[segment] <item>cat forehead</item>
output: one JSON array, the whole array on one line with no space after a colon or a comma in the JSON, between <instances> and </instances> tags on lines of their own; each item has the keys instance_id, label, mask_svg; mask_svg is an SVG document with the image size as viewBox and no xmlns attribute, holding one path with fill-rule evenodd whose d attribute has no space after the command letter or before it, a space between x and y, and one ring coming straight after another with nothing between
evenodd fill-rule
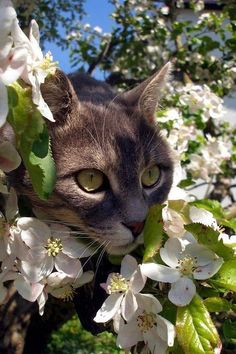
<instances>
[{"instance_id":1,"label":"cat forehead","mask_svg":"<svg viewBox=\"0 0 236 354\"><path fill-rule=\"evenodd\" d=\"M70 122L62 133L53 138L53 143L58 169L62 175L71 171L77 171L78 169L90 167L106 170L111 169L113 170L118 169L120 170L128 167L136 169L141 165L145 165L145 158L148 159L150 154L155 154L161 139L155 127L151 126L135 112L130 111L119 103L112 102L108 105L90 104L85 104L81 105L78 112L74 112Z\"/></svg>"}]
</instances>

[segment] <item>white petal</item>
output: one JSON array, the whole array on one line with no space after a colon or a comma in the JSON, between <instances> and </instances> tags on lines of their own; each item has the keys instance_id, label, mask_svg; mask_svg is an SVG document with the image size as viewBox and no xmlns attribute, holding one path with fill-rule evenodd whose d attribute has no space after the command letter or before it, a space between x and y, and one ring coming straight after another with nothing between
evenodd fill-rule
<instances>
[{"instance_id":1,"label":"white petal","mask_svg":"<svg viewBox=\"0 0 236 354\"><path fill-rule=\"evenodd\" d=\"M216 259L210 263L204 266L201 266L195 269L195 270L193 273L194 278L200 280L202 280L210 278L215 274L216 274L221 267L223 263L223 259L222 258L218 258Z\"/></svg>"},{"instance_id":2,"label":"white petal","mask_svg":"<svg viewBox=\"0 0 236 354\"><path fill-rule=\"evenodd\" d=\"M150 350L152 354L166 354L166 351L168 346L165 340L164 342L159 335L156 329L156 327L153 327L152 329L148 331L143 333L143 338L145 342L146 344L147 342L148 347Z\"/></svg>"},{"instance_id":3,"label":"white petal","mask_svg":"<svg viewBox=\"0 0 236 354\"><path fill-rule=\"evenodd\" d=\"M61 285L63 285L73 280L69 278L68 275L62 272L52 272L47 278L47 284L52 287L57 287Z\"/></svg>"},{"instance_id":4,"label":"white petal","mask_svg":"<svg viewBox=\"0 0 236 354\"><path fill-rule=\"evenodd\" d=\"M126 294L125 294L121 304L121 312L123 317L126 321L130 321L130 320L134 314L138 307L138 305L135 297L132 291L128 290Z\"/></svg>"},{"instance_id":5,"label":"white petal","mask_svg":"<svg viewBox=\"0 0 236 354\"><path fill-rule=\"evenodd\" d=\"M34 283L38 282L42 279L47 276L52 272L54 265L54 261L52 257L47 257L47 256L39 263L33 263L35 264L26 261L22 261L21 264L21 271L24 276L31 282Z\"/></svg>"},{"instance_id":6,"label":"white petal","mask_svg":"<svg viewBox=\"0 0 236 354\"><path fill-rule=\"evenodd\" d=\"M61 252L55 257L55 268L59 271L66 273L67 275L71 277L75 277L82 271L82 267L81 262L77 259L71 258Z\"/></svg>"},{"instance_id":7,"label":"white petal","mask_svg":"<svg viewBox=\"0 0 236 354\"><path fill-rule=\"evenodd\" d=\"M35 218L29 217L23 217L18 219L17 224L17 225L21 231L22 229L21 236L23 241L31 248L36 246L43 245L43 247L49 238L50 238L51 234L49 227L46 224Z\"/></svg>"},{"instance_id":8,"label":"white petal","mask_svg":"<svg viewBox=\"0 0 236 354\"><path fill-rule=\"evenodd\" d=\"M141 309L148 311L146 312L158 313L162 311L162 306L157 298L151 294L143 294L139 293L141 294L136 294L136 299L138 304L138 308Z\"/></svg>"},{"instance_id":9,"label":"white petal","mask_svg":"<svg viewBox=\"0 0 236 354\"><path fill-rule=\"evenodd\" d=\"M204 246L200 244L188 244L185 249L185 253L184 251L183 256L186 254L193 256L191 257L196 257L196 264L200 266L204 266L208 264L213 261L216 257L215 253Z\"/></svg>"},{"instance_id":10,"label":"white petal","mask_svg":"<svg viewBox=\"0 0 236 354\"><path fill-rule=\"evenodd\" d=\"M17 290L22 297L29 301L34 302L41 293L43 291L44 285L39 283L32 284L22 276L20 276L15 280L14 284Z\"/></svg>"},{"instance_id":11,"label":"white petal","mask_svg":"<svg viewBox=\"0 0 236 354\"><path fill-rule=\"evenodd\" d=\"M120 347L124 349L129 349L138 342L143 340L141 331L139 330L137 326L137 321L135 317L133 320L132 320L128 323L122 326L121 327L118 334L117 341L116 343L118 347Z\"/></svg>"},{"instance_id":12,"label":"white petal","mask_svg":"<svg viewBox=\"0 0 236 354\"><path fill-rule=\"evenodd\" d=\"M90 247L89 249L89 246L83 243L77 239L68 238L64 240L62 238L63 252L65 254L72 258L81 258L90 256L95 251Z\"/></svg>"},{"instance_id":13,"label":"white petal","mask_svg":"<svg viewBox=\"0 0 236 354\"><path fill-rule=\"evenodd\" d=\"M7 141L4 141L0 143L0 169L1 169L5 172L9 172L15 169L20 165L21 161L21 160L20 156L15 148L11 143ZM1 87L0 85L0 89L1 91Z\"/></svg>"},{"instance_id":14,"label":"white petal","mask_svg":"<svg viewBox=\"0 0 236 354\"><path fill-rule=\"evenodd\" d=\"M191 219L193 223L199 223L203 224L207 226L213 227L217 227L217 222L212 213L208 211L201 208L198 208L194 206L191 206L190 209L189 214Z\"/></svg>"},{"instance_id":15,"label":"white petal","mask_svg":"<svg viewBox=\"0 0 236 354\"><path fill-rule=\"evenodd\" d=\"M77 288L80 287L89 282L91 282L94 276L94 273L91 271L87 271L85 272L73 282L73 288Z\"/></svg>"},{"instance_id":16,"label":"white petal","mask_svg":"<svg viewBox=\"0 0 236 354\"><path fill-rule=\"evenodd\" d=\"M129 255L126 255L123 259L121 263L121 265L120 274L127 279L130 279L132 275L136 270L138 266L138 264L135 258Z\"/></svg>"},{"instance_id":17,"label":"white petal","mask_svg":"<svg viewBox=\"0 0 236 354\"><path fill-rule=\"evenodd\" d=\"M44 309L46 302L48 298L48 294L44 291L42 291L42 293L38 296L37 300L39 308L39 314L42 316L44 313Z\"/></svg>"},{"instance_id":18,"label":"white petal","mask_svg":"<svg viewBox=\"0 0 236 354\"><path fill-rule=\"evenodd\" d=\"M195 285L192 280L186 277L182 277L176 282L172 284L171 283L171 288L168 294L168 297L171 302L178 306L184 306L190 303L192 299L196 293L196 289Z\"/></svg>"},{"instance_id":19,"label":"white petal","mask_svg":"<svg viewBox=\"0 0 236 354\"><path fill-rule=\"evenodd\" d=\"M163 341L167 342L168 346L170 347L174 345L175 332L175 328L173 324L172 323L161 316L157 315L157 322L156 326L158 334L162 339Z\"/></svg>"},{"instance_id":20,"label":"white petal","mask_svg":"<svg viewBox=\"0 0 236 354\"><path fill-rule=\"evenodd\" d=\"M17 80L21 75L25 68L27 59L27 50L24 48L13 48L10 53L11 59L9 59L10 62L7 67L5 71L2 73L0 75L2 81L5 85L9 85Z\"/></svg>"},{"instance_id":21,"label":"white petal","mask_svg":"<svg viewBox=\"0 0 236 354\"><path fill-rule=\"evenodd\" d=\"M166 266L160 264L152 263L145 263L140 266L141 270L142 273L149 278L153 279L153 280L162 282L167 283L172 283L177 281L180 277L180 272L176 269L170 268Z\"/></svg>"},{"instance_id":22,"label":"white petal","mask_svg":"<svg viewBox=\"0 0 236 354\"><path fill-rule=\"evenodd\" d=\"M7 116L8 114L8 95L7 90L5 86L0 79L0 128L3 126L6 121ZM2 165L2 161L0 161L1 166Z\"/></svg>"},{"instance_id":23,"label":"white petal","mask_svg":"<svg viewBox=\"0 0 236 354\"><path fill-rule=\"evenodd\" d=\"M139 293L143 288L146 282L146 277L141 271L140 267L136 270L131 278L130 283L130 287L133 293Z\"/></svg>"},{"instance_id":24,"label":"white petal","mask_svg":"<svg viewBox=\"0 0 236 354\"><path fill-rule=\"evenodd\" d=\"M168 265L173 268L174 268L178 265L178 261L183 250L183 247L181 241L177 238L171 238L167 240L163 248L160 249L160 255L163 261Z\"/></svg>"},{"instance_id":25,"label":"white petal","mask_svg":"<svg viewBox=\"0 0 236 354\"><path fill-rule=\"evenodd\" d=\"M123 299L123 294L113 294L109 296L108 297L105 301L100 309L97 313L94 319L95 322L100 323L105 323L112 319L114 316L118 311L120 307L122 299Z\"/></svg>"}]
</instances>

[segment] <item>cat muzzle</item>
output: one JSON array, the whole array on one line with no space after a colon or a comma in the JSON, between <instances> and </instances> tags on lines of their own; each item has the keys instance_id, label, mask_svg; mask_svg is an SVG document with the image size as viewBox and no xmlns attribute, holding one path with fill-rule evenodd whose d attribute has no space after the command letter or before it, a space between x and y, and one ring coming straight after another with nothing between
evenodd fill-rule
<instances>
[{"instance_id":1,"label":"cat muzzle","mask_svg":"<svg viewBox=\"0 0 236 354\"><path fill-rule=\"evenodd\" d=\"M129 229L132 233L133 237L136 238L140 235L143 230L145 224L145 220L141 222L138 222L136 221L125 224L126 223L122 224Z\"/></svg>"}]
</instances>

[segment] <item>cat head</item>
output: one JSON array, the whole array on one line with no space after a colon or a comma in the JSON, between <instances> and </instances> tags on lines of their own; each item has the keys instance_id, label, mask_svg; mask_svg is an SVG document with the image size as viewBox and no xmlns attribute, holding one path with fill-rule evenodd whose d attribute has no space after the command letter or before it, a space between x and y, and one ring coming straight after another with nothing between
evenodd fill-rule
<instances>
[{"instance_id":1,"label":"cat head","mask_svg":"<svg viewBox=\"0 0 236 354\"><path fill-rule=\"evenodd\" d=\"M94 82L86 88L78 88L74 82L74 87L66 75L59 71L55 76L50 78L42 88L44 97L53 112L56 122L49 124L53 155L56 163L57 173L57 180L54 192L51 198L46 202L40 201L25 182L25 186L34 205L44 211L49 218L58 219L76 226L91 238L101 244L112 254L120 254L128 252L138 242L149 208L156 203L163 203L166 199L172 183L173 165L169 148L159 131L154 122L155 111L160 97L161 90L165 83L170 71L170 64L167 64L162 70L130 91L120 94L113 93L111 89L104 84L98 84ZM76 83L76 76L71 80ZM80 87L84 85L81 78Z\"/></svg>"}]
</instances>

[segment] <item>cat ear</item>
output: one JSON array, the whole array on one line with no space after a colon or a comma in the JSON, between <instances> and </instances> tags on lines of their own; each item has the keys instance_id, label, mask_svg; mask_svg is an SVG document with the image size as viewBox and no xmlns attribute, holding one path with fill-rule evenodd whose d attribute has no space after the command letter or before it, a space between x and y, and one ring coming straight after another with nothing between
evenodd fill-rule
<instances>
[{"instance_id":1,"label":"cat ear","mask_svg":"<svg viewBox=\"0 0 236 354\"><path fill-rule=\"evenodd\" d=\"M127 92L125 92L123 97L129 105L133 106L137 106L138 108L150 123L153 123L155 116L155 112L159 101L161 96L162 90L169 78L171 72L172 66L169 61L160 71L156 73L136 87Z\"/></svg>"},{"instance_id":2,"label":"cat ear","mask_svg":"<svg viewBox=\"0 0 236 354\"><path fill-rule=\"evenodd\" d=\"M63 124L70 113L74 109L75 105L78 105L78 101L77 96L70 81L66 75L61 71L57 69L55 74L46 79L45 83L41 85L41 91L44 99L48 105L53 114L53 116L56 122L51 124Z\"/></svg>"}]
</instances>

